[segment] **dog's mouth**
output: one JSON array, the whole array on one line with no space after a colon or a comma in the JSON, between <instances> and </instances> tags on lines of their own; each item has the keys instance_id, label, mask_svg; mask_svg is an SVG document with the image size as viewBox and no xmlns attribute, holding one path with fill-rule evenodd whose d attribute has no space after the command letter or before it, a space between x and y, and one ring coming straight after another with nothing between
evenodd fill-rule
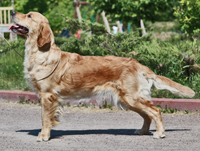
<instances>
[{"instance_id":1,"label":"dog's mouth","mask_svg":"<svg viewBox=\"0 0 200 151\"><path fill-rule=\"evenodd\" d=\"M25 34L29 32L28 28L25 27L18 24L14 24L14 25L9 26L8 30L12 30L13 32L18 33Z\"/></svg>"}]
</instances>

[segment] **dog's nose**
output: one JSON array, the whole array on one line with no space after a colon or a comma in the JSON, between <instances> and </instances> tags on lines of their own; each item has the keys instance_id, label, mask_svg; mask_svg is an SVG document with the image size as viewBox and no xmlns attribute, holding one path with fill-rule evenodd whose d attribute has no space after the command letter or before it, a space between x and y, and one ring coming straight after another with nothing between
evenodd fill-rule
<instances>
[{"instance_id":1,"label":"dog's nose","mask_svg":"<svg viewBox=\"0 0 200 151\"><path fill-rule=\"evenodd\" d=\"M16 11L12 11L11 15L13 16L16 15Z\"/></svg>"}]
</instances>

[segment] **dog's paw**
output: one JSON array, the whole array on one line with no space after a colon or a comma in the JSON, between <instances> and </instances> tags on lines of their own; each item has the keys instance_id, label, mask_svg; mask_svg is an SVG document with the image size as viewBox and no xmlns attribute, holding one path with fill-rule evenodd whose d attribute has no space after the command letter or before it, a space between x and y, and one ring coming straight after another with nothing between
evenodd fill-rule
<instances>
[{"instance_id":1,"label":"dog's paw","mask_svg":"<svg viewBox=\"0 0 200 151\"><path fill-rule=\"evenodd\" d=\"M39 142L46 141L44 142L49 141L49 136L47 136L43 134L39 133L38 137L37 138L37 142Z\"/></svg>"},{"instance_id":2,"label":"dog's paw","mask_svg":"<svg viewBox=\"0 0 200 151\"><path fill-rule=\"evenodd\" d=\"M139 129L135 131L134 134L135 135L143 135L148 134L148 131L141 129Z\"/></svg>"},{"instance_id":3,"label":"dog's paw","mask_svg":"<svg viewBox=\"0 0 200 151\"><path fill-rule=\"evenodd\" d=\"M159 138L163 139L161 138L165 138L166 135L163 133L156 132L153 134L153 138L157 139Z\"/></svg>"}]
</instances>

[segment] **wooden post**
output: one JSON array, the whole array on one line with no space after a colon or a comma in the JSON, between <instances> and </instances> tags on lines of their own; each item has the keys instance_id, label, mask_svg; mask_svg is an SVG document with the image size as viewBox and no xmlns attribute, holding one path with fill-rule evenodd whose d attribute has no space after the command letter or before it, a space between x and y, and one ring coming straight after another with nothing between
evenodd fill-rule
<instances>
[{"instance_id":1,"label":"wooden post","mask_svg":"<svg viewBox=\"0 0 200 151\"><path fill-rule=\"evenodd\" d=\"M75 8L73 19L75 19L77 15L76 9L76 5Z\"/></svg>"},{"instance_id":2,"label":"wooden post","mask_svg":"<svg viewBox=\"0 0 200 151\"><path fill-rule=\"evenodd\" d=\"M108 33L110 33L110 29L108 21L105 15L105 14L104 10L101 14L102 14L103 20L106 27Z\"/></svg>"},{"instance_id":3,"label":"wooden post","mask_svg":"<svg viewBox=\"0 0 200 151\"><path fill-rule=\"evenodd\" d=\"M96 22L99 23L100 19L100 17L102 16L98 15L97 16Z\"/></svg>"},{"instance_id":4,"label":"wooden post","mask_svg":"<svg viewBox=\"0 0 200 151\"><path fill-rule=\"evenodd\" d=\"M82 19L81 16L80 9L78 9L82 6L80 5L86 5L91 4L89 2L85 1L74 0L73 4L76 5L75 8L75 10L73 18L75 19L78 14L78 16L79 21L80 23Z\"/></svg>"},{"instance_id":5,"label":"wooden post","mask_svg":"<svg viewBox=\"0 0 200 151\"><path fill-rule=\"evenodd\" d=\"M17 40L17 34L16 34L12 32L10 32L10 40L12 41L13 40ZM12 0L11 2L12 6L11 4L12 8L12 11L14 11L14 0ZM9 14L9 19L10 17L10 12ZM11 21L10 19L10 23L11 25Z\"/></svg>"},{"instance_id":6,"label":"wooden post","mask_svg":"<svg viewBox=\"0 0 200 151\"><path fill-rule=\"evenodd\" d=\"M4 24L7 24L7 19L6 14L7 16L6 11L7 10L4 10Z\"/></svg>"},{"instance_id":7,"label":"wooden post","mask_svg":"<svg viewBox=\"0 0 200 151\"><path fill-rule=\"evenodd\" d=\"M80 10L79 7L82 5L78 5L77 7L76 5L76 11L80 24L82 21Z\"/></svg>"},{"instance_id":8,"label":"wooden post","mask_svg":"<svg viewBox=\"0 0 200 151\"><path fill-rule=\"evenodd\" d=\"M12 7L14 11L14 0L12 0L11 4L12 2Z\"/></svg>"},{"instance_id":9,"label":"wooden post","mask_svg":"<svg viewBox=\"0 0 200 151\"><path fill-rule=\"evenodd\" d=\"M11 41L16 40L17 40L17 35L15 33L11 32L10 33L10 39Z\"/></svg>"},{"instance_id":10,"label":"wooden post","mask_svg":"<svg viewBox=\"0 0 200 151\"><path fill-rule=\"evenodd\" d=\"M120 21L116 21L119 31L119 33L123 33L122 30L122 24L120 24Z\"/></svg>"},{"instance_id":11,"label":"wooden post","mask_svg":"<svg viewBox=\"0 0 200 151\"><path fill-rule=\"evenodd\" d=\"M140 26L142 29L142 36L145 36L147 34L143 23L143 20L141 18L140 22Z\"/></svg>"}]
</instances>

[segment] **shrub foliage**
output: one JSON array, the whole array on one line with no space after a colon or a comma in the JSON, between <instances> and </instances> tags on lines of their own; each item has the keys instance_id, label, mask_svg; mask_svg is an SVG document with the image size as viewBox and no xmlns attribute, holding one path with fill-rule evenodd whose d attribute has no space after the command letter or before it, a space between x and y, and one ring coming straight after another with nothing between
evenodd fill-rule
<instances>
[{"instance_id":1,"label":"shrub foliage","mask_svg":"<svg viewBox=\"0 0 200 151\"><path fill-rule=\"evenodd\" d=\"M174 8L175 10L174 14L178 19L180 23L181 27L181 30L190 35L192 35L196 34L200 32L200 23L199 19L200 13L200 0L180 0L179 2L179 6L178 6Z\"/></svg>"}]
</instances>

